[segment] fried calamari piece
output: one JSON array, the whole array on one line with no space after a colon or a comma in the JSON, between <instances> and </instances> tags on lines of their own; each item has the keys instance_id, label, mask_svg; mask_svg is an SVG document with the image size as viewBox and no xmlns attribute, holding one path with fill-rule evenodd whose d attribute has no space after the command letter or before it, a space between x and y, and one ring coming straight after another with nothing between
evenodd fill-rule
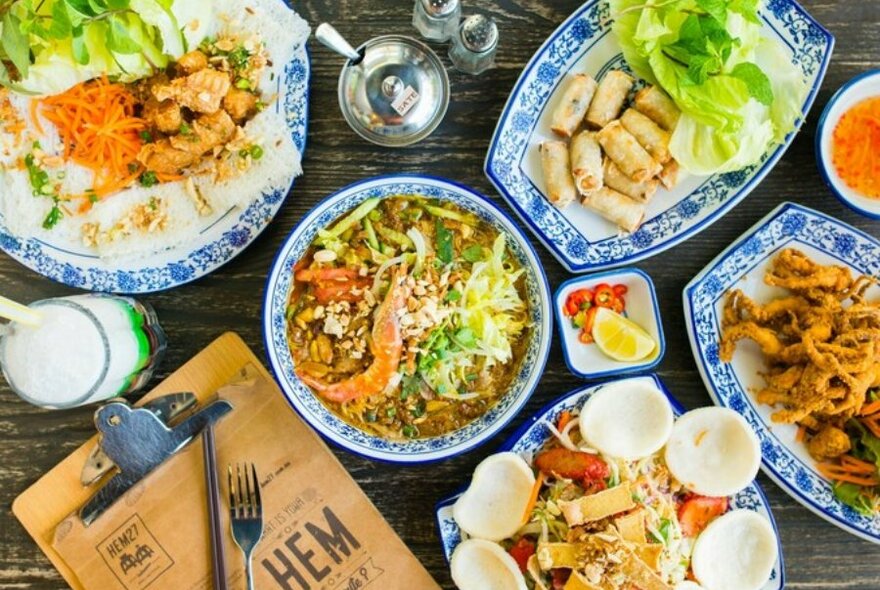
<instances>
[{"instance_id":1,"label":"fried calamari piece","mask_svg":"<svg viewBox=\"0 0 880 590\"><path fill-rule=\"evenodd\" d=\"M850 288L853 282L850 270L842 266L825 266L817 264L798 250L789 248L782 251L774 261L772 268L765 277L765 282L769 285L787 288L794 291L817 289L837 292L844 291Z\"/></svg>"}]
</instances>

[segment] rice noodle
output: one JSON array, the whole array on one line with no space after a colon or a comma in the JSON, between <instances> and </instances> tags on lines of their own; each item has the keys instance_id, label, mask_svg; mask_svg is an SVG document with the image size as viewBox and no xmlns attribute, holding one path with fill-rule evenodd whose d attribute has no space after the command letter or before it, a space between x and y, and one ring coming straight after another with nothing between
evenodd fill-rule
<instances>
[{"instance_id":1,"label":"rice noodle","mask_svg":"<svg viewBox=\"0 0 880 590\"><path fill-rule=\"evenodd\" d=\"M402 255L388 260L380 265L375 275L372 290L373 294L378 297L379 293L379 288L381 284L381 279L386 270L392 266L402 263L406 258Z\"/></svg>"},{"instance_id":2,"label":"rice noodle","mask_svg":"<svg viewBox=\"0 0 880 590\"><path fill-rule=\"evenodd\" d=\"M557 438L562 446L572 451L579 451L578 447L573 444L568 435L564 435L550 422L546 420L539 421Z\"/></svg>"}]
</instances>

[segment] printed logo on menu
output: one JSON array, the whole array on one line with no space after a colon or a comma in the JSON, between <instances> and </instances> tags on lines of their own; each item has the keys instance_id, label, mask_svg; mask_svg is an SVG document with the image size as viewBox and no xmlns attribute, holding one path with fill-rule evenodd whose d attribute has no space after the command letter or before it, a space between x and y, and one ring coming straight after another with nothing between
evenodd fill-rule
<instances>
[{"instance_id":1,"label":"printed logo on menu","mask_svg":"<svg viewBox=\"0 0 880 590\"><path fill-rule=\"evenodd\" d=\"M257 562L267 576L260 576L274 582L273 587L285 590L361 590L369 586L384 573L383 569L376 565L348 524L342 521L334 510L320 499L315 488L309 488L289 502L283 509L267 520L264 538L267 547L260 552Z\"/></svg>"},{"instance_id":2,"label":"printed logo on menu","mask_svg":"<svg viewBox=\"0 0 880 590\"><path fill-rule=\"evenodd\" d=\"M143 590L155 581L174 564L168 553L164 550L139 516L135 514L103 540L96 548L104 561L124 587L128 590Z\"/></svg>"}]
</instances>

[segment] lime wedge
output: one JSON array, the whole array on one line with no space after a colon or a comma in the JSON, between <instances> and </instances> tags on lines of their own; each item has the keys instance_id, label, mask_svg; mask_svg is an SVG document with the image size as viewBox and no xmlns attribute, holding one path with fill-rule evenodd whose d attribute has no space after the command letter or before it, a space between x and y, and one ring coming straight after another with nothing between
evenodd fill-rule
<instances>
[{"instance_id":1,"label":"lime wedge","mask_svg":"<svg viewBox=\"0 0 880 590\"><path fill-rule=\"evenodd\" d=\"M654 352L657 347L655 340L639 325L607 308L599 308L596 314L592 329L592 335L596 344L602 352L613 359L624 362L635 362L646 358Z\"/></svg>"}]
</instances>

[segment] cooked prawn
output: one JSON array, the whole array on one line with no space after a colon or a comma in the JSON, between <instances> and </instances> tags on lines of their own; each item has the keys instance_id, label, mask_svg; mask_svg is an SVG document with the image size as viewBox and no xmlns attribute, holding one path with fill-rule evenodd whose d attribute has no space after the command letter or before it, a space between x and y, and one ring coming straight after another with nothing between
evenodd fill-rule
<instances>
[{"instance_id":1,"label":"cooked prawn","mask_svg":"<svg viewBox=\"0 0 880 590\"><path fill-rule=\"evenodd\" d=\"M327 400L338 403L344 403L365 396L381 393L388 385L392 377L397 371L401 360L403 348L403 339L399 319L399 313L405 306L407 291L402 283L406 273L405 268L399 268L394 274L386 297L376 310L372 332L371 351L373 355L373 362L365 371L345 380L329 384L313 377L303 371L297 371L298 378L317 391Z\"/></svg>"}]
</instances>

